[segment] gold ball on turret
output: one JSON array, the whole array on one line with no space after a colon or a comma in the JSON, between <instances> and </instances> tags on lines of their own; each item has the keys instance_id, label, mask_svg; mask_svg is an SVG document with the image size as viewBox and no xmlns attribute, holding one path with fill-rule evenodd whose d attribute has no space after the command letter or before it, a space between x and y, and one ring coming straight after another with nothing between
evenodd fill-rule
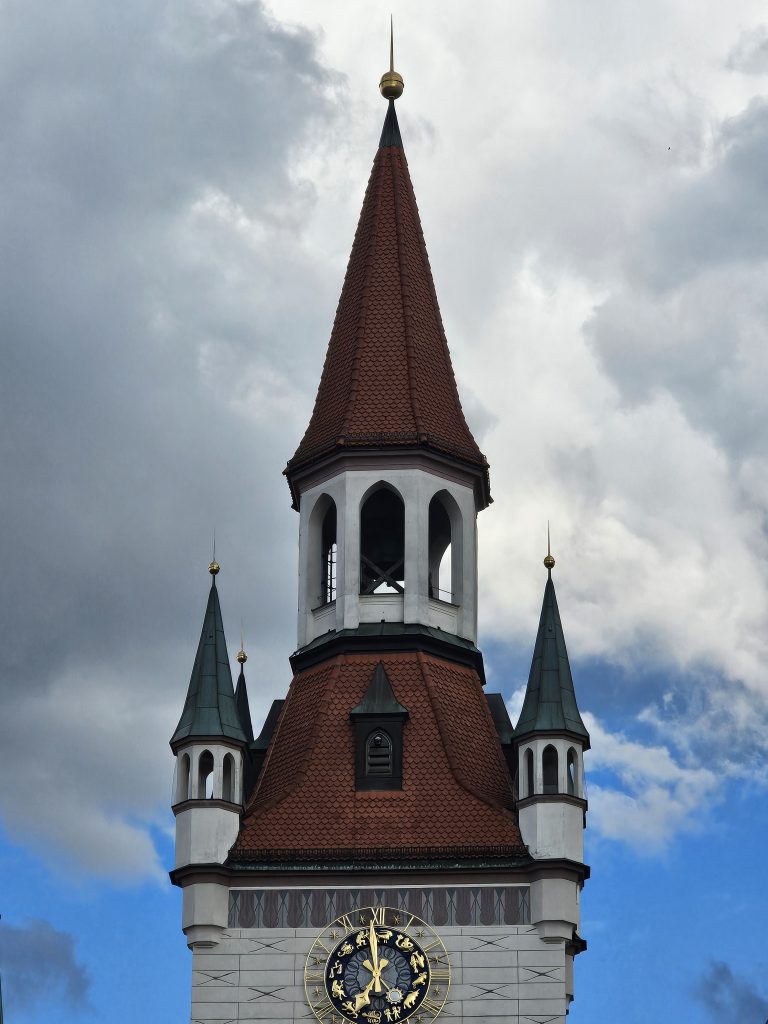
<instances>
[{"instance_id":1,"label":"gold ball on turret","mask_svg":"<svg viewBox=\"0 0 768 1024\"><path fill-rule=\"evenodd\" d=\"M550 554L546 555L543 561L544 566L549 570L550 570L556 565L554 557Z\"/></svg>"},{"instance_id":2,"label":"gold ball on turret","mask_svg":"<svg viewBox=\"0 0 768 1024\"><path fill-rule=\"evenodd\" d=\"M382 75L379 86L380 92L385 99L396 99L400 97L404 90L404 82L402 76L393 69L387 71Z\"/></svg>"},{"instance_id":3,"label":"gold ball on turret","mask_svg":"<svg viewBox=\"0 0 768 1024\"><path fill-rule=\"evenodd\" d=\"M236 657L238 662L242 665L247 661L247 656L244 650L241 648L238 653Z\"/></svg>"},{"instance_id":4,"label":"gold ball on turret","mask_svg":"<svg viewBox=\"0 0 768 1024\"><path fill-rule=\"evenodd\" d=\"M210 563L208 572L213 576L216 576L220 570L220 566L215 560Z\"/></svg>"}]
</instances>

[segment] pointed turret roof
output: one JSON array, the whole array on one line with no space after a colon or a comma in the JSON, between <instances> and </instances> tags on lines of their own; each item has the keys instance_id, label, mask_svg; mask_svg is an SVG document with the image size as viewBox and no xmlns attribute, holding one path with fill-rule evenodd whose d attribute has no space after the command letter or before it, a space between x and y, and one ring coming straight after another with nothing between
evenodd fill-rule
<instances>
[{"instance_id":1,"label":"pointed turret roof","mask_svg":"<svg viewBox=\"0 0 768 1024\"><path fill-rule=\"evenodd\" d=\"M235 690L235 705L242 728L248 743L253 742L254 737L250 710L246 684L244 673L244 666L242 661L240 664L240 671Z\"/></svg>"},{"instance_id":2,"label":"pointed turret roof","mask_svg":"<svg viewBox=\"0 0 768 1024\"><path fill-rule=\"evenodd\" d=\"M535 733L569 733L581 739L585 749L589 749L589 735L579 713L559 611L550 567L548 565L548 575L528 683L522 710L515 731L516 740Z\"/></svg>"},{"instance_id":3,"label":"pointed turret roof","mask_svg":"<svg viewBox=\"0 0 768 1024\"><path fill-rule=\"evenodd\" d=\"M237 710L215 577L212 563L212 583L202 629L182 716L170 742L172 747L184 740L194 737L216 738L221 737L245 743L246 738Z\"/></svg>"},{"instance_id":4,"label":"pointed turret roof","mask_svg":"<svg viewBox=\"0 0 768 1024\"><path fill-rule=\"evenodd\" d=\"M393 100L390 98L380 142L367 187L310 424L286 471L290 478L298 470L329 454L351 449L416 448L432 450L469 464L487 476L487 463L466 422L460 402Z\"/></svg>"}]
</instances>

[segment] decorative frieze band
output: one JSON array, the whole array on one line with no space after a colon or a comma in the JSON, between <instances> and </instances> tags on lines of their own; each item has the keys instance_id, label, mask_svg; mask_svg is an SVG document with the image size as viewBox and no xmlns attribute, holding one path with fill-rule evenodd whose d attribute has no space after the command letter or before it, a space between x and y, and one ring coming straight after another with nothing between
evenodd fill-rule
<instances>
[{"instance_id":1,"label":"decorative frieze band","mask_svg":"<svg viewBox=\"0 0 768 1024\"><path fill-rule=\"evenodd\" d=\"M339 916L367 906L388 906L415 915L433 926L471 926L518 925L530 923L529 886L454 886L456 887L402 888L263 889L230 890L228 928L319 928Z\"/></svg>"}]
</instances>

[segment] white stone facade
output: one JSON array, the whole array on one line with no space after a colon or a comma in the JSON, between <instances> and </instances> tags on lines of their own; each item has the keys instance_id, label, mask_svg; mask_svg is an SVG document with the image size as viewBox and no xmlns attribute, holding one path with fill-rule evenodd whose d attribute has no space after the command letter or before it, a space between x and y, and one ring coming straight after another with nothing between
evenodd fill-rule
<instances>
[{"instance_id":1,"label":"white stone facade","mask_svg":"<svg viewBox=\"0 0 768 1024\"><path fill-rule=\"evenodd\" d=\"M563 942L544 941L535 925L482 927L477 925L468 927L449 926L436 928L448 951L452 975L448 998L438 1020L499 1024L565 1024L573 964ZM306 957L320 929L263 928L259 929L227 929L215 947L194 951L191 1024L233 1024L240 1021L256 1021L267 1024L315 1020L305 997L304 976Z\"/></svg>"}]
</instances>

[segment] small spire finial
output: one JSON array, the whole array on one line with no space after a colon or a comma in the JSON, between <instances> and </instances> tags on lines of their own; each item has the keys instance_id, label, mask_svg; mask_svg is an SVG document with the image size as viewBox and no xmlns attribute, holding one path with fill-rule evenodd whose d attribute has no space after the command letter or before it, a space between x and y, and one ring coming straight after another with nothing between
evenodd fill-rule
<instances>
[{"instance_id":1,"label":"small spire finial","mask_svg":"<svg viewBox=\"0 0 768 1024\"><path fill-rule=\"evenodd\" d=\"M389 70L385 72L380 81L379 88L383 97L389 100L395 100L401 96L404 89L404 84L402 76L394 70L393 49L393 19L391 14L390 39L390 65Z\"/></svg>"},{"instance_id":2,"label":"small spire finial","mask_svg":"<svg viewBox=\"0 0 768 1024\"><path fill-rule=\"evenodd\" d=\"M213 537L213 545L212 560L209 565L209 573L214 577L219 573L220 567L216 560L215 547L216 545L215 530L214 528Z\"/></svg>"},{"instance_id":3,"label":"small spire finial","mask_svg":"<svg viewBox=\"0 0 768 1024\"><path fill-rule=\"evenodd\" d=\"M243 631L243 623L241 618L241 632L240 630L241 640L240 649L237 655L237 660L241 666L244 665L247 660L247 656L244 650Z\"/></svg>"},{"instance_id":4,"label":"small spire finial","mask_svg":"<svg viewBox=\"0 0 768 1024\"><path fill-rule=\"evenodd\" d=\"M551 571L555 564L555 560L551 553L550 532L550 524L548 520L547 527L547 554L544 559L543 563L547 569L550 576L551 576Z\"/></svg>"}]
</instances>

